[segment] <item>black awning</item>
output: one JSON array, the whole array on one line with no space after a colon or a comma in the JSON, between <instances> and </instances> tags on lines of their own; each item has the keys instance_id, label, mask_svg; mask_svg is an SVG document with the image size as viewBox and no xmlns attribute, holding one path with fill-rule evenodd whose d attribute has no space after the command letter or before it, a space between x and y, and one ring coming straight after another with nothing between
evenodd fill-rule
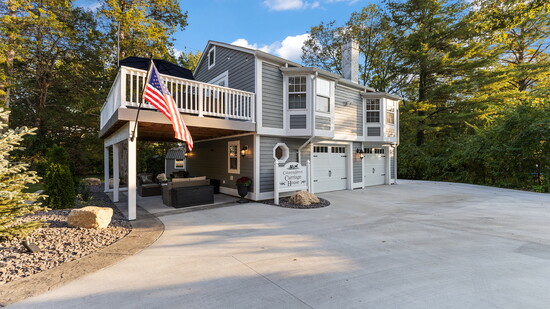
<instances>
[{"instance_id":1,"label":"black awning","mask_svg":"<svg viewBox=\"0 0 550 309\"><path fill-rule=\"evenodd\" d=\"M182 67L167 61L159 59L153 59L155 65L158 71L162 74L193 80L195 79L191 70ZM144 70L148 70L150 61L150 58L136 57L128 57L120 61L120 65Z\"/></svg>"}]
</instances>

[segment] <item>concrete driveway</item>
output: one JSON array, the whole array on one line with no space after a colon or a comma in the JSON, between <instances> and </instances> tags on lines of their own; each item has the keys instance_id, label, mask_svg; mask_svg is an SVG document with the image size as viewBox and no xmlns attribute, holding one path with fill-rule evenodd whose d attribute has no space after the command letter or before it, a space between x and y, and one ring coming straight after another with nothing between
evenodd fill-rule
<instances>
[{"instance_id":1,"label":"concrete driveway","mask_svg":"<svg viewBox=\"0 0 550 309\"><path fill-rule=\"evenodd\" d=\"M157 242L135 256L59 288L17 304L12 308L341 308L548 308L550 304L550 195L459 184L413 181L400 181L400 185L371 187L363 190L333 192L320 195L333 203L330 207L308 210L288 209L254 203L159 217L167 228Z\"/></svg>"}]
</instances>

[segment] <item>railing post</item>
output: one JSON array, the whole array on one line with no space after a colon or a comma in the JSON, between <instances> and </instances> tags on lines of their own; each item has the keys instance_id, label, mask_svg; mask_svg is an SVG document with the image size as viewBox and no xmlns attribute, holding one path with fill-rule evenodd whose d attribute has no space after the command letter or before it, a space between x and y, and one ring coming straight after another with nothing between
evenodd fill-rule
<instances>
[{"instance_id":1,"label":"railing post","mask_svg":"<svg viewBox=\"0 0 550 309\"><path fill-rule=\"evenodd\" d=\"M250 97L250 110L249 108L250 114L250 118L253 123L255 123L256 116L255 115L255 110L256 112L255 105L255 94L252 94Z\"/></svg>"},{"instance_id":2,"label":"railing post","mask_svg":"<svg viewBox=\"0 0 550 309\"><path fill-rule=\"evenodd\" d=\"M224 107L225 119L229 119L230 118L229 115L230 106L229 101L230 95L229 97L228 91L224 89L223 91L224 93Z\"/></svg>"},{"instance_id":3,"label":"railing post","mask_svg":"<svg viewBox=\"0 0 550 309\"><path fill-rule=\"evenodd\" d=\"M203 105L204 104L203 100L204 96L204 92L203 85L201 84L199 84L198 89L198 115L199 117L203 117L204 116L203 113L204 110Z\"/></svg>"},{"instance_id":4,"label":"railing post","mask_svg":"<svg viewBox=\"0 0 550 309\"><path fill-rule=\"evenodd\" d=\"M120 71L120 95L120 106L122 107L126 107L126 71L121 66Z\"/></svg>"}]
</instances>

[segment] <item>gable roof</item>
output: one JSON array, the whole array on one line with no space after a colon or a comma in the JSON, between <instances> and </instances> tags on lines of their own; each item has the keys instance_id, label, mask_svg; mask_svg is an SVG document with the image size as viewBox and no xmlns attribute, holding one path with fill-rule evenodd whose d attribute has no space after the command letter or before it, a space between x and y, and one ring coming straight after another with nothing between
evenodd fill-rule
<instances>
[{"instance_id":1,"label":"gable roof","mask_svg":"<svg viewBox=\"0 0 550 309\"><path fill-rule=\"evenodd\" d=\"M296 70L300 70L299 68L326 76L326 77L330 77L347 86L359 89L363 91L369 92L373 92L376 90L370 87L357 84L349 80L345 79L341 76L318 68L309 67L305 67L302 65L297 63L262 51L257 49L253 49L246 47L239 46L221 42L209 40L199 60L199 64L203 61L203 57L206 57L211 45L222 47L247 53L260 58L282 64L288 66L295 67ZM198 64L194 71L195 71L199 68Z\"/></svg>"}]
</instances>

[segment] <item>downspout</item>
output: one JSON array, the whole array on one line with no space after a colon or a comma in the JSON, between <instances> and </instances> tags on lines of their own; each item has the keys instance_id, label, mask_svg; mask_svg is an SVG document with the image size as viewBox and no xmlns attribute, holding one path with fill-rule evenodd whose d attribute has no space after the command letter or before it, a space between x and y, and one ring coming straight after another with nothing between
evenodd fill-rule
<instances>
[{"instance_id":1,"label":"downspout","mask_svg":"<svg viewBox=\"0 0 550 309\"><path fill-rule=\"evenodd\" d=\"M302 163L301 156L301 152L305 146L307 146L315 137L316 136L311 136L305 143L298 148L298 161L301 165Z\"/></svg>"}]
</instances>

